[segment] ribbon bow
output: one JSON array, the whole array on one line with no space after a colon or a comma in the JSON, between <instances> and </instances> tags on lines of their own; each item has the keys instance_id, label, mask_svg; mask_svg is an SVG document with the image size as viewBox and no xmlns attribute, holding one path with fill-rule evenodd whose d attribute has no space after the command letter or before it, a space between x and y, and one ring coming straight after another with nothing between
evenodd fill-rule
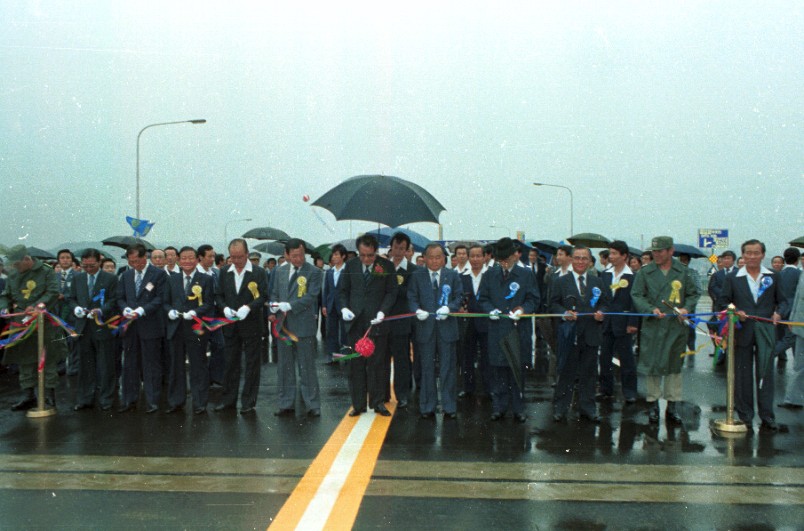
<instances>
[{"instance_id":1,"label":"ribbon bow","mask_svg":"<svg viewBox=\"0 0 804 531\"><path fill-rule=\"evenodd\" d=\"M439 303L442 307L443 306L447 305L448 303L449 296L451 292L451 288L450 286L446 284L442 286L442 293L441 298Z\"/></svg>"},{"instance_id":2,"label":"ribbon bow","mask_svg":"<svg viewBox=\"0 0 804 531\"><path fill-rule=\"evenodd\" d=\"M598 301L600 297L602 292L601 292L600 288L595 286L594 288L593 286L591 293L592 293L592 297L590 301L590 305L594 308Z\"/></svg>"},{"instance_id":3,"label":"ribbon bow","mask_svg":"<svg viewBox=\"0 0 804 531\"><path fill-rule=\"evenodd\" d=\"M98 302L101 307L105 305L105 288L101 288L103 289L100 289L98 294L92 298L92 302Z\"/></svg>"},{"instance_id":4,"label":"ribbon bow","mask_svg":"<svg viewBox=\"0 0 804 531\"><path fill-rule=\"evenodd\" d=\"M297 292L297 297L301 298L302 297L306 294L307 290L307 280L305 277L301 276L297 278L298 289Z\"/></svg>"},{"instance_id":5,"label":"ribbon bow","mask_svg":"<svg viewBox=\"0 0 804 531\"><path fill-rule=\"evenodd\" d=\"M24 299L27 300L30 298L33 291L36 287L37 285L35 281L33 280L29 280L26 284L26 288L22 289L20 289Z\"/></svg>"},{"instance_id":6,"label":"ribbon bow","mask_svg":"<svg viewBox=\"0 0 804 531\"><path fill-rule=\"evenodd\" d=\"M512 299L520 288L520 285L516 282L512 282L509 286L510 291L508 295L504 298L507 299L505 300Z\"/></svg>"},{"instance_id":7,"label":"ribbon bow","mask_svg":"<svg viewBox=\"0 0 804 531\"><path fill-rule=\"evenodd\" d=\"M260 294L259 292L257 283L253 281L252 281L248 283L247 287L253 296L255 300L259 298Z\"/></svg>"},{"instance_id":8,"label":"ribbon bow","mask_svg":"<svg viewBox=\"0 0 804 531\"><path fill-rule=\"evenodd\" d=\"M763 276L760 281L759 290L758 288L757 298L761 297L766 290L773 285L773 280L771 276Z\"/></svg>"},{"instance_id":9,"label":"ribbon bow","mask_svg":"<svg viewBox=\"0 0 804 531\"><path fill-rule=\"evenodd\" d=\"M668 300L672 303L680 304L681 302L680 291L682 287L682 283L678 280L671 281L672 290Z\"/></svg>"},{"instance_id":10,"label":"ribbon bow","mask_svg":"<svg viewBox=\"0 0 804 531\"><path fill-rule=\"evenodd\" d=\"M191 291L193 295L188 295L187 299L190 301L194 300L198 300L198 306L203 306L202 290L203 292L201 285L196 284L191 287Z\"/></svg>"}]
</instances>

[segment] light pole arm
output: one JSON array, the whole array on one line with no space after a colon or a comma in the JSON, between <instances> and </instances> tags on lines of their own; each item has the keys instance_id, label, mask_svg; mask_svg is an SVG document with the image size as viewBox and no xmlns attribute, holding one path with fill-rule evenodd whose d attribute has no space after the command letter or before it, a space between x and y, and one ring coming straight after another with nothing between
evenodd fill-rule
<instances>
[{"instance_id":1,"label":"light pole arm","mask_svg":"<svg viewBox=\"0 0 804 531\"><path fill-rule=\"evenodd\" d=\"M573 221L574 217L574 201L573 194L572 190L568 187L561 185L552 184L544 183L536 183L536 182L532 184L535 186L543 186L560 188L564 189L568 191L570 195L570 234L571 236L575 234L574 229L574 225Z\"/></svg>"}]
</instances>

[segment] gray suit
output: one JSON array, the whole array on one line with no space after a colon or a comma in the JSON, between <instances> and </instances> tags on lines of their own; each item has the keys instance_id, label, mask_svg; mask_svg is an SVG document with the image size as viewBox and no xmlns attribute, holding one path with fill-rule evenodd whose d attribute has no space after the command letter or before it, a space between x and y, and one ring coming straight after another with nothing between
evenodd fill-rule
<instances>
[{"instance_id":1,"label":"gray suit","mask_svg":"<svg viewBox=\"0 0 804 531\"><path fill-rule=\"evenodd\" d=\"M288 262L276 268L272 274L273 279L270 296L271 303L288 302L292 309L284 315L284 328L298 337L298 341L293 342L289 345L281 340L278 344L279 409L294 409L296 393L296 367L298 367L301 392L307 411L320 409L319 385L315 365L316 341L319 294L322 286L322 271L306 261L299 269L295 279L290 283L293 266Z\"/></svg>"},{"instance_id":2,"label":"gray suit","mask_svg":"<svg viewBox=\"0 0 804 531\"><path fill-rule=\"evenodd\" d=\"M790 328L795 338L793 377L789 382L783 403L804 406L804 327L800 326ZM791 302L791 310L789 320L793 322L800 322L804 321L804 274L799 276L797 288Z\"/></svg>"}]
</instances>

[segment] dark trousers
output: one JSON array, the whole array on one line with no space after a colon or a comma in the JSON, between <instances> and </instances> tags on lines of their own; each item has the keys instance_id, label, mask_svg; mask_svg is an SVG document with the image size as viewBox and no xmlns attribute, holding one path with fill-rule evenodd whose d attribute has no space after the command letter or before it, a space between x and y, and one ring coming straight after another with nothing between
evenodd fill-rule
<instances>
[{"instance_id":1,"label":"dark trousers","mask_svg":"<svg viewBox=\"0 0 804 531\"><path fill-rule=\"evenodd\" d=\"M208 339L206 334L199 336L192 332L191 323L181 323L175 335L169 343L170 347L170 365L168 387L168 403L172 408L184 405L186 398L186 376L185 361L189 359L190 371L190 385L194 409L207 407L209 388L209 372L206 354Z\"/></svg>"},{"instance_id":2,"label":"dark trousers","mask_svg":"<svg viewBox=\"0 0 804 531\"><path fill-rule=\"evenodd\" d=\"M258 395L260 376L260 358L261 338L259 334L251 336L244 336L237 332L225 337L225 369L224 374L222 404L229 406L236 406L240 383L242 361L241 357L245 356L245 364L244 383L240 399L241 407L246 408L255 407Z\"/></svg>"},{"instance_id":3,"label":"dark trousers","mask_svg":"<svg viewBox=\"0 0 804 531\"><path fill-rule=\"evenodd\" d=\"M127 405L136 403L139 397L140 387L140 360L142 363L142 379L144 386L146 399L149 405L158 405L161 397L162 379L162 368L160 356L162 338L144 339L134 330L127 333L123 340L124 355L123 364L123 379L122 404Z\"/></svg>"},{"instance_id":4,"label":"dark trousers","mask_svg":"<svg viewBox=\"0 0 804 531\"><path fill-rule=\"evenodd\" d=\"M463 364L462 368L463 376L463 391L467 393L476 393L476 381L475 360L478 360L480 379L481 377L484 392L490 396L492 392L492 382L491 369L489 364L488 345L488 336L487 332L481 332L477 331L474 325L470 324L467 330L466 339L464 343L465 348L463 358Z\"/></svg>"},{"instance_id":5,"label":"dark trousers","mask_svg":"<svg viewBox=\"0 0 804 531\"><path fill-rule=\"evenodd\" d=\"M637 377L636 364L633 352L632 334L626 334L618 337L611 333L604 333L601 348L599 366L600 364L599 389L602 395L614 396L614 373L612 360L615 354L620 361L621 384L624 398L637 398Z\"/></svg>"},{"instance_id":6,"label":"dark trousers","mask_svg":"<svg viewBox=\"0 0 804 531\"><path fill-rule=\"evenodd\" d=\"M525 406L524 401L524 389L520 391L511 368L509 367L491 366L492 381L492 406L493 412L503 415L511 408L513 415L520 415L524 413ZM525 384L524 375L524 370L520 366L519 371L523 388Z\"/></svg>"},{"instance_id":7,"label":"dark trousers","mask_svg":"<svg viewBox=\"0 0 804 531\"><path fill-rule=\"evenodd\" d=\"M579 400L579 412L591 417L596 416L595 391L596 367L598 346L585 345L579 338L578 345L570 345L566 352L560 354L562 362L557 381L554 394L554 414L565 415L570 408L576 379L578 380Z\"/></svg>"},{"instance_id":8,"label":"dark trousers","mask_svg":"<svg viewBox=\"0 0 804 531\"><path fill-rule=\"evenodd\" d=\"M737 344L735 350L735 407L741 420L749 425L752 421L754 416L754 387L756 387L758 412L761 420L768 422L776 420L773 409L774 403L774 369L772 360L767 365L767 370L762 375L756 344L744 346Z\"/></svg>"},{"instance_id":9,"label":"dark trousers","mask_svg":"<svg viewBox=\"0 0 804 531\"><path fill-rule=\"evenodd\" d=\"M410 396L412 369L410 346L410 338L409 334L391 334L389 338L389 358L393 356L394 374L394 391L397 401L408 401Z\"/></svg>"},{"instance_id":10,"label":"dark trousers","mask_svg":"<svg viewBox=\"0 0 804 531\"><path fill-rule=\"evenodd\" d=\"M374 354L367 358L360 356L348 361L349 365L350 390L353 408L358 411L367 409L367 393L368 395L368 407L376 408L384 405L386 387L383 381L385 376L385 361L388 355L388 335L370 337L375 344ZM364 334L365 330L360 331L353 327L349 333L349 344L354 345Z\"/></svg>"},{"instance_id":11,"label":"dark trousers","mask_svg":"<svg viewBox=\"0 0 804 531\"><path fill-rule=\"evenodd\" d=\"M220 329L208 333L210 338L208 339L210 352L209 363L209 378L210 382L222 384L224 380L225 364L225 343L222 330Z\"/></svg>"},{"instance_id":12,"label":"dark trousers","mask_svg":"<svg viewBox=\"0 0 804 531\"><path fill-rule=\"evenodd\" d=\"M456 412L457 406L457 378L456 341L445 341L436 333L432 341L425 343L421 341L418 345L418 352L421 357L421 387L419 395L420 409L421 413L434 413L438 400L438 388L436 382L436 360L438 360L438 378L440 382L442 408L444 413L452 414Z\"/></svg>"},{"instance_id":13,"label":"dark trousers","mask_svg":"<svg viewBox=\"0 0 804 531\"><path fill-rule=\"evenodd\" d=\"M334 312L329 314L326 320L326 349L325 355L329 361L333 353L339 353L347 341L347 336L342 318L340 312Z\"/></svg>"},{"instance_id":14,"label":"dark trousers","mask_svg":"<svg viewBox=\"0 0 804 531\"><path fill-rule=\"evenodd\" d=\"M101 407L111 407L114 401L115 389L115 339L108 335L102 339L97 338L97 326L93 323L87 323L82 334L78 339L79 359L78 387L76 395L76 403L82 405L89 405L94 404L96 387L99 391L98 401Z\"/></svg>"}]
</instances>

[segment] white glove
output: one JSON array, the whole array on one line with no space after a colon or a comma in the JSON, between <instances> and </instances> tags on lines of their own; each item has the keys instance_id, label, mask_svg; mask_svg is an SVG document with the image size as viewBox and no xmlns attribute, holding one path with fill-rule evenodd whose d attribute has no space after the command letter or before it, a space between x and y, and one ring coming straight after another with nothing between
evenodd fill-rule
<instances>
[{"instance_id":1,"label":"white glove","mask_svg":"<svg viewBox=\"0 0 804 531\"><path fill-rule=\"evenodd\" d=\"M21 324L26 324L32 320L33 319L33 315L29 315L23 318Z\"/></svg>"},{"instance_id":2,"label":"white glove","mask_svg":"<svg viewBox=\"0 0 804 531\"><path fill-rule=\"evenodd\" d=\"M421 309L417 309L416 312L416 317L421 321L425 321L429 317L429 313L426 311Z\"/></svg>"},{"instance_id":3,"label":"white glove","mask_svg":"<svg viewBox=\"0 0 804 531\"><path fill-rule=\"evenodd\" d=\"M443 320L447 319L449 312L450 311L448 306L441 306L436 312L436 319L439 320Z\"/></svg>"},{"instance_id":4,"label":"white glove","mask_svg":"<svg viewBox=\"0 0 804 531\"><path fill-rule=\"evenodd\" d=\"M355 314L349 309L347 308L343 308L342 311L342 319L345 321L351 321L355 318Z\"/></svg>"},{"instance_id":5,"label":"white glove","mask_svg":"<svg viewBox=\"0 0 804 531\"><path fill-rule=\"evenodd\" d=\"M279 310L278 303L272 303L274 302L270 303L269 302L269 306L270 312L274 314L278 312Z\"/></svg>"},{"instance_id":6,"label":"white glove","mask_svg":"<svg viewBox=\"0 0 804 531\"><path fill-rule=\"evenodd\" d=\"M4 316L8 314L9 313L8 309L3 309L1 310L0 311L0 316Z\"/></svg>"},{"instance_id":7,"label":"white glove","mask_svg":"<svg viewBox=\"0 0 804 531\"><path fill-rule=\"evenodd\" d=\"M223 310L223 311L225 318L230 319L230 320L234 318L236 314L235 313L231 308L227 307L226 306Z\"/></svg>"},{"instance_id":8,"label":"white glove","mask_svg":"<svg viewBox=\"0 0 804 531\"><path fill-rule=\"evenodd\" d=\"M383 320L385 316L383 312L382 311L378 311L378 312L374 319L370 321L370 325L375 325L380 324Z\"/></svg>"},{"instance_id":9,"label":"white glove","mask_svg":"<svg viewBox=\"0 0 804 531\"><path fill-rule=\"evenodd\" d=\"M132 309L130 307L126 307L123 311L123 316L126 318L131 318L133 313Z\"/></svg>"},{"instance_id":10,"label":"white glove","mask_svg":"<svg viewBox=\"0 0 804 531\"><path fill-rule=\"evenodd\" d=\"M85 310L79 306L77 306L74 311L74 313L75 317L79 318L83 318L87 315Z\"/></svg>"},{"instance_id":11,"label":"white glove","mask_svg":"<svg viewBox=\"0 0 804 531\"><path fill-rule=\"evenodd\" d=\"M508 314L511 320L518 321L523 313L522 309L517 309L517 310Z\"/></svg>"},{"instance_id":12,"label":"white glove","mask_svg":"<svg viewBox=\"0 0 804 531\"><path fill-rule=\"evenodd\" d=\"M179 312L177 310L173 309L172 309L168 312L168 316L170 320L177 320L179 316Z\"/></svg>"},{"instance_id":13,"label":"white glove","mask_svg":"<svg viewBox=\"0 0 804 531\"><path fill-rule=\"evenodd\" d=\"M131 313L137 314L138 317L143 317L145 314L145 310L141 307L139 307L132 311L134 312Z\"/></svg>"},{"instance_id":14,"label":"white glove","mask_svg":"<svg viewBox=\"0 0 804 531\"><path fill-rule=\"evenodd\" d=\"M245 320L251 311L249 306L245 305L243 305L238 309L236 313L237 317L241 320Z\"/></svg>"},{"instance_id":15,"label":"white glove","mask_svg":"<svg viewBox=\"0 0 804 531\"><path fill-rule=\"evenodd\" d=\"M500 319L501 310L495 309L489 313L489 319L492 320L496 321Z\"/></svg>"},{"instance_id":16,"label":"white glove","mask_svg":"<svg viewBox=\"0 0 804 531\"><path fill-rule=\"evenodd\" d=\"M292 309L290 303L286 302L281 302L279 303L278 304L278 310L282 311L283 312L290 312Z\"/></svg>"},{"instance_id":17,"label":"white glove","mask_svg":"<svg viewBox=\"0 0 804 531\"><path fill-rule=\"evenodd\" d=\"M193 318L197 315L195 311L191 310L182 314L183 318L188 321L193 320Z\"/></svg>"}]
</instances>

